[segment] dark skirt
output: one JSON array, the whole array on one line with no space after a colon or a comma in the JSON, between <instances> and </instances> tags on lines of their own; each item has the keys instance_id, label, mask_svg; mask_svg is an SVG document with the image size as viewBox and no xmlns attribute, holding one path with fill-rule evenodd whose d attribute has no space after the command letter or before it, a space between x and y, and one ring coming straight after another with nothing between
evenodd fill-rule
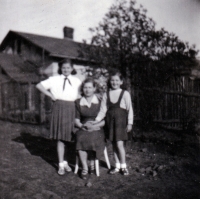
<instances>
[{"instance_id":1,"label":"dark skirt","mask_svg":"<svg viewBox=\"0 0 200 199\"><path fill-rule=\"evenodd\" d=\"M104 131L101 129L96 131L90 132L82 130L77 131L76 134L76 150L91 151L97 152L96 153L96 158L99 159L103 156L103 154L105 147L105 140Z\"/></svg>"},{"instance_id":2,"label":"dark skirt","mask_svg":"<svg viewBox=\"0 0 200 199\"><path fill-rule=\"evenodd\" d=\"M56 100L53 105L51 121L50 130L50 138L58 140L69 141L73 140L72 139L72 133L74 128L75 112L75 106L74 102L68 101Z\"/></svg>"},{"instance_id":3,"label":"dark skirt","mask_svg":"<svg viewBox=\"0 0 200 199\"><path fill-rule=\"evenodd\" d=\"M128 133L126 132L127 122L127 112L125 109L119 108L111 108L107 111L106 118L106 125L107 135L106 137L108 140L116 142L117 141L123 141L128 140Z\"/></svg>"}]
</instances>

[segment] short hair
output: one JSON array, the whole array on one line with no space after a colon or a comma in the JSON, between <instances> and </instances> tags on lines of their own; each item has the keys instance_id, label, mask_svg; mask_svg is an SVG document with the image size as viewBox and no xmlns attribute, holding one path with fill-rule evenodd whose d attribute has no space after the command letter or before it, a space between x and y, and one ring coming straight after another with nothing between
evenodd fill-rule
<instances>
[{"instance_id":1,"label":"short hair","mask_svg":"<svg viewBox=\"0 0 200 199\"><path fill-rule=\"evenodd\" d=\"M67 58L64 59L59 62L58 63L58 74L62 74L62 67L64 63L69 63L70 65L73 69L74 70L70 73L73 75L77 74L76 70L73 68L73 65L71 60L69 59L65 59Z\"/></svg>"},{"instance_id":2,"label":"short hair","mask_svg":"<svg viewBox=\"0 0 200 199\"><path fill-rule=\"evenodd\" d=\"M107 88L109 89L112 88L110 83L112 75L113 76L118 76L123 83L120 87L125 90L126 90L126 86L125 83L124 78L121 73L117 70L112 71L110 72L107 84Z\"/></svg>"},{"instance_id":3,"label":"short hair","mask_svg":"<svg viewBox=\"0 0 200 199\"><path fill-rule=\"evenodd\" d=\"M86 83L92 83L93 87L96 88L97 87L97 83L96 82L93 78L89 77L87 78L82 82L80 90L81 91L81 95L83 95L83 88Z\"/></svg>"}]
</instances>

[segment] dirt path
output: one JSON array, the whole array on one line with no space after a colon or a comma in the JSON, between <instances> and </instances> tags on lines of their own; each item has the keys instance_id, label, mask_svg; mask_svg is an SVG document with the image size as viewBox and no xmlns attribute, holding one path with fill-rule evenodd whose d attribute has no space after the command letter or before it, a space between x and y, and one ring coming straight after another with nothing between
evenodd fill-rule
<instances>
[{"instance_id":1,"label":"dirt path","mask_svg":"<svg viewBox=\"0 0 200 199\"><path fill-rule=\"evenodd\" d=\"M67 174L61 177L56 172L57 166L56 143L44 138L47 131L38 126L17 124L1 121L0 122L0 199L58 199L62 198L71 199L69 198L78 199L83 198L88 199L92 198L105 199L158 199L196 199L200 198L200 171L199 148L195 146L193 142L186 144L183 139L173 143L169 140L165 140L163 134L157 132L157 140L152 140L147 136L137 137L135 141L127 143L127 159L130 175L125 177L121 175L112 176L107 173L107 168L105 167L104 158L102 158L100 169L100 177L91 176L90 180L92 187L86 187L84 182L79 176L72 173ZM72 167L74 166L74 145L72 144L68 146L70 153L68 159ZM113 165L113 157L110 144L108 148L110 161ZM142 137L143 142L139 141ZM181 136L176 136L177 139Z\"/></svg>"}]
</instances>

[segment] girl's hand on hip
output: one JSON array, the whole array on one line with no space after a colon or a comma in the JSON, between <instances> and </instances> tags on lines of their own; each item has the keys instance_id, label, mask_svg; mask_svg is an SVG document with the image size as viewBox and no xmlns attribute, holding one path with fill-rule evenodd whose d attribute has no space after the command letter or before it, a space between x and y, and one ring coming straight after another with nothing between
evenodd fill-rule
<instances>
[{"instance_id":1,"label":"girl's hand on hip","mask_svg":"<svg viewBox=\"0 0 200 199\"><path fill-rule=\"evenodd\" d=\"M130 124L128 124L126 130L127 133L131 131L132 129L132 125Z\"/></svg>"}]
</instances>

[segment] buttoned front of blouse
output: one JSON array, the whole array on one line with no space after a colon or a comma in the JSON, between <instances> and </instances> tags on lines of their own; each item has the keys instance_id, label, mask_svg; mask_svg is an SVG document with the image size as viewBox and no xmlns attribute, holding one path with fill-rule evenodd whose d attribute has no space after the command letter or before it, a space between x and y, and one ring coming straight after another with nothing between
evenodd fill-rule
<instances>
[{"instance_id":1,"label":"buttoned front of blouse","mask_svg":"<svg viewBox=\"0 0 200 199\"><path fill-rule=\"evenodd\" d=\"M71 75L68 76L66 82L65 81L65 78L67 78L63 75L59 75L57 76L53 76L48 78L48 79L41 82L42 85L45 89L50 90L50 91L57 100L71 101L75 101L78 97L79 90L81 83L81 82L78 78ZM64 81L65 83L65 84L64 91L63 89Z\"/></svg>"}]
</instances>

